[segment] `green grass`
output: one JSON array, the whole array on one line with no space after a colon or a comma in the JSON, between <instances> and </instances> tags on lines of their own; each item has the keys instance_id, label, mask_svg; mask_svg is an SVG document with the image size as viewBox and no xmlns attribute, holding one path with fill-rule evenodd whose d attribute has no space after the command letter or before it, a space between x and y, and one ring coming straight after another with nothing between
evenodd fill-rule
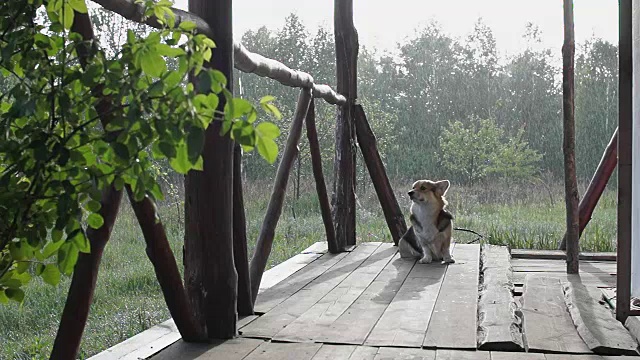
<instances>
[{"instance_id":1,"label":"green grass","mask_svg":"<svg viewBox=\"0 0 640 360\"><path fill-rule=\"evenodd\" d=\"M144 241L132 211L126 203L122 209L111 240L105 250L94 301L81 348L81 358L86 358L169 318L169 314L154 274L153 269L144 252ZM472 229L485 235L488 242L519 248L554 249L564 232L564 201L562 187L549 188L534 184L525 186L504 186L496 185L461 188L453 185L448 195L450 206L456 217L455 226ZM27 296L23 305L0 306L0 359L47 359L50 352L70 281L66 278L57 289L35 279L27 288ZM313 182L308 179L301 184L300 199L294 199L291 190L287 195L268 266L270 267L291 257L315 242L325 240L323 224ZM606 192L581 240L582 251L615 251L616 201L614 192ZM391 241L375 192L369 183L358 188L357 212L357 242ZM249 184L245 189L246 212L250 254L252 252L269 199L265 191L272 188L271 182ZM181 267L182 257L183 216L180 203L159 204L159 210L178 261ZM409 203L406 194L409 183L397 182L396 195L403 211L407 214ZM454 232L455 241L468 242L476 237L470 234Z\"/></svg>"}]
</instances>

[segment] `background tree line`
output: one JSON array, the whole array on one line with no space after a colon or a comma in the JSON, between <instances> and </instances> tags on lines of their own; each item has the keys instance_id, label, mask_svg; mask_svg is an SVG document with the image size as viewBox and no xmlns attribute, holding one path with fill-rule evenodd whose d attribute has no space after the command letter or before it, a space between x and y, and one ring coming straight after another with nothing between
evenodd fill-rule
<instances>
[{"instance_id":1,"label":"background tree line","mask_svg":"<svg viewBox=\"0 0 640 360\"><path fill-rule=\"evenodd\" d=\"M562 176L562 97L559 55L541 46L541 33L534 24L528 23L523 30L524 51L509 57L500 57L492 30L480 18L467 38L458 39L446 34L436 22L416 31L414 36L397 45L397 54L380 53L375 49L361 47L359 58L359 96L378 139L391 178L404 179L448 177L460 183L472 183L494 177L516 179L542 174L556 178ZM578 174L582 181L590 178L617 124L617 46L601 39L593 38L578 46L576 60L576 106ZM335 53L333 33L328 28L308 29L295 14L290 14L281 30L272 31L264 27L244 33L241 40L248 49L312 74L317 82L335 86ZM274 95L284 116L279 125L285 134L296 103L297 91L270 80L237 72L236 87L242 97L254 99L266 93ZM319 102L317 107L319 132L326 168L332 167L335 113L332 107ZM245 161L246 176L250 179L263 179L272 175L273 169L254 154L247 154ZM307 147L302 143L299 171L303 176L310 172Z\"/></svg>"}]
</instances>

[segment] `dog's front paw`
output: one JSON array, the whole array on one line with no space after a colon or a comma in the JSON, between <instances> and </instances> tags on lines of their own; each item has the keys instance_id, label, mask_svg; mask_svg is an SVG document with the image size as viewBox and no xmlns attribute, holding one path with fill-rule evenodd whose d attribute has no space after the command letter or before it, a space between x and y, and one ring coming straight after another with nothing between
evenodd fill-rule
<instances>
[{"instance_id":1,"label":"dog's front paw","mask_svg":"<svg viewBox=\"0 0 640 360\"><path fill-rule=\"evenodd\" d=\"M455 263L455 260L452 258L445 258L444 260L443 258L442 264L450 264Z\"/></svg>"},{"instance_id":2,"label":"dog's front paw","mask_svg":"<svg viewBox=\"0 0 640 360\"><path fill-rule=\"evenodd\" d=\"M419 263L424 264L428 264L432 262L432 257L430 256L425 256L419 260Z\"/></svg>"}]
</instances>

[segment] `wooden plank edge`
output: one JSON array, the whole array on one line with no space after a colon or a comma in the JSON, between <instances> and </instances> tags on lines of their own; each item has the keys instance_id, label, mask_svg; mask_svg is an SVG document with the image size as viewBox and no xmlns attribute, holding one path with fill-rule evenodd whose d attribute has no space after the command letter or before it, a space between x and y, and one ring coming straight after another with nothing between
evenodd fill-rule
<instances>
[{"instance_id":1,"label":"wooden plank edge","mask_svg":"<svg viewBox=\"0 0 640 360\"><path fill-rule=\"evenodd\" d=\"M511 249L511 256L515 259L535 259L558 260L566 260L566 252L559 250L543 250L521 249ZM599 252L595 253L585 252L581 252L579 256L579 260L594 261L616 261L616 252Z\"/></svg>"},{"instance_id":2,"label":"wooden plank edge","mask_svg":"<svg viewBox=\"0 0 640 360\"><path fill-rule=\"evenodd\" d=\"M114 359L113 354L118 352L125 347L132 347L133 349L116 358L124 360L137 360L151 357L177 342L181 337L172 318L160 324L156 325L101 352L92 356L89 360ZM261 292L284 280L315 260L322 256L322 242L316 242L301 253L281 263L266 271L263 276L262 282L267 282L269 286L261 287ZM270 275L274 275L279 271L281 266L290 266L291 263L284 264L300 255L317 255L309 257L309 261L301 267L297 268L276 281L270 281ZM152 340L155 346L153 347L149 354L143 354L138 352L139 349L149 345L149 338L151 334L157 334ZM238 328L246 325L257 318L257 316L239 318ZM161 343L157 341L164 339L167 341ZM243 320L248 321L243 324ZM168 326L171 330L167 331ZM136 357L129 357L131 355Z\"/></svg>"},{"instance_id":3,"label":"wooden plank edge","mask_svg":"<svg viewBox=\"0 0 640 360\"><path fill-rule=\"evenodd\" d=\"M480 254L479 291L478 307L477 338L478 350L495 351L524 351L524 344L522 330L522 321L514 296L514 287L512 279L512 271L508 248L490 245L482 245ZM495 327L500 319L488 319L487 315L497 315L496 311L483 311L490 307L500 306L495 300L501 298L506 302L503 306L508 307L507 311L511 317L511 322L508 326L508 330L500 329L505 333L509 331L511 339L509 341L505 335L502 339L489 339L491 331L486 329L491 326ZM500 260L507 266L499 266ZM490 283L486 282L487 278L494 280ZM488 252L492 253L489 258ZM490 292L493 296L488 296Z\"/></svg>"},{"instance_id":4,"label":"wooden plank edge","mask_svg":"<svg viewBox=\"0 0 640 360\"><path fill-rule=\"evenodd\" d=\"M585 288L579 288L582 284L574 284L570 282L566 282L562 284L562 288L564 295L565 303L578 333L587 346L596 354L603 355L619 355L638 356L638 343L630 335L625 339L618 339L620 346L616 347L610 347L602 341L603 331L592 331L588 324L596 315L598 308L594 308L584 317L580 310L578 303L582 299L583 302L590 301L595 305L595 300ZM611 314L611 319L615 330L615 323L617 321ZM624 327L619 323L622 331L624 332ZM607 311L604 307L600 311ZM612 331L610 327L608 333Z\"/></svg>"}]
</instances>

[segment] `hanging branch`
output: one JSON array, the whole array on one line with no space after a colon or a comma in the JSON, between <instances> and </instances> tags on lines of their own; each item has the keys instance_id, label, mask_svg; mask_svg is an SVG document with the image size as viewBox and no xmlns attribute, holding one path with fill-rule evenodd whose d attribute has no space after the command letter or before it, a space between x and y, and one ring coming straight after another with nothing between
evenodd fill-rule
<instances>
[{"instance_id":1,"label":"hanging branch","mask_svg":"<svg viewBox=\"0 0 640 360\"><path fill-rule=\"evenodd\" d=\"M293 120L287 140L286 146L278 167L273 189L266 213L256 245L255 251L250 263L250 274L253 302L255 304L260 284L272 247L276 226L281 214L285 195L289 177L292 167L298 153L298 145L300 141L303 123L309 108L312 97L311 90L307 88L302 88L300 94Z\"/></svg>"},{"instance_id":2,"label":"hanging branch","mask_svg":"<svg viewBox=\"0 0 640 360\"><path fill-rule=\"evenodd\" d=\"M254 73L259 76L273 79L286 86L302 88L307 87L312 87L314 97L323 99L331 104L343 105L346 101L345 97L335 92L330 86L314 84L313 77L305 72L293 70L277 61L249 51L241 43L234 43L234 65L236 69L248 73ZM156 28L163 28L154 16L144 19L145 7L141 4L136 3L132 0L92 0L104 8L120 15L129 20ZM214 39L214 33L208 24L200 17L190 12L175 8L171 8L175 15L176 21L176 26L185 21L190 21L196 24L197 32Z\"/></svg>"}]
</instances>

